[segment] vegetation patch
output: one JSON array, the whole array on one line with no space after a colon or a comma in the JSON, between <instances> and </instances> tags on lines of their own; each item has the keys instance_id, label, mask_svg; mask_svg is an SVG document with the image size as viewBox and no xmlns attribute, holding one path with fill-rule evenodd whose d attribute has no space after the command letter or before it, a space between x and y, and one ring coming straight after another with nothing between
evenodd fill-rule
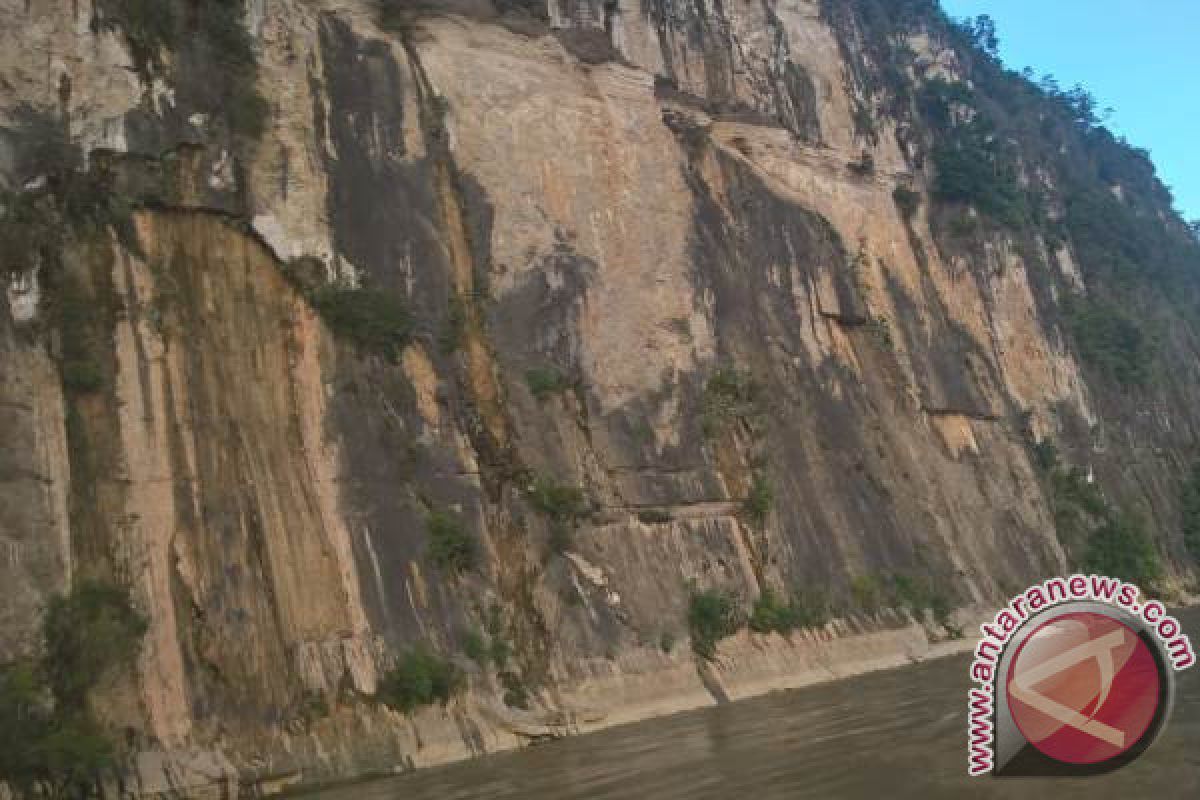
<instances>
[{"instance_id":1,"label":"vegetation patch","mask_svg":"<svg viewBox=\"0 0 1200 800\"><path fill-rule=\"evenodd\" d=\"M470 628L463 631L461 635L462 650L465 655L481 667L487 668L490 657L488 645L481 631L474 628Z\"/></svg>"},{"instance_id":2,"label":"vegetation patch","mask_svg":"<svg viewBox=\"0 0 1200 800\"><path fill-rule=\"evenodd\" d=\"M101 389L105 382L101 364L106 344L100 340L107 328L102 322L97 300L88 295L76 279L63 277L56 288L50 311L58 331L61 360L60 371L64 387L69 394L89 393Z\"/></svg>"},{"instance_id":3,"label":"vegetation patch","mask_svg":"<svg viewBox=\"0 0 1200 800\"><path fill-rule=\"evenodd\" d=\"M23 105L12 111L13 122L0 133L11 145L13 153L12 177L19 190L0 190L0 268L11 273L42 267L50 274L41 277L51 283L62 270L60 261L64 241L78 240L112 228L126 248L138 251L132 220L132 207L115 191L115 177L104 160L96 159L85 171L82 149L69 135L66 120L53 111Z\"/></svg>"},{"instance_id":4,"label":"vegetation patch","mask_svg":"<svg viewBox=\"0 0 1200 800\"><path fill-rule=\"evenodd\" d=\"M526 710L530 708L528 689L518 673L506 670L498 673L498 678L504 690L502 698L506 706Z\"/></svg>"},{"instance_id":5,"label":"vegetation patch","mask_svg":"<svg viewBox=\"0 0 1200 800\"><path fill-rule=\"evenodd\" d=\"M507 639L507 630L504 619L503 608L497 603L493 602L488 608L484 616L484 628L490 639L488 654L497 669L503 671L512 655L512 648Z\"/></svg>"},{"instance_id":6,"label":"vegetation patch","mask_svg":"<svg viewBox=\"0 0 1200 800\"><path fill-rule=\"evenodd\" d=\"M1162 574L1161 558L1139 519L1128 514L1116 514L1109 517L1090 534L1083 560L1083 568L1091 573L1115 577L1143 588L1151 586Z\"/></svg>"},{"instance_id":7,"label":"vegetation patch","mask_svg":"<svg viewBox=\"0 0 1200 800\"><path fill-rule=\"evenodd\" d=\"M142 638L147 628L147 623L133 608L127 591L120 587L96 581L83 581L68 594L51 600L44 622L46 676L56 699L67 705L80 706L95 683L110 669L129 666L135 658Z\"/></svg>"},{"instance_id":8,"label":"vegetation patch","mask_svg":"<svg viewBox=\"0 0 1200 800\"><path fill-rule=\"evenodd\" d=\"M895 349L895 343L890 326L886 318L878 316L872 316L867 319L864 328L880 349L892 353Z\"/></svg>"},{"instance_id":9,"label":"vegetation patch","mask_svg":"<svg viewBox=\"0 0 1200 800\"><path fill-rule=\"evenodd\" d=\"M1058 449L1050 439L1043 439L1035 442L1031 446L1031 455L1034 465L1040 470L1048 472L1054 469L1059 463Z\"/></svg>"},{"instance_id":10,"label":"vegetation patch","mask_svg":"<svg viewBox=\"0 0 1200 800\"><path fill-rule=\"evenodd\" d=\"M197 15L197 30L192 42L200 51L204 62L215 67L210 76L209 92L202 96L206 109L214 115L223 116L233 134L252 139L260 138L265 129L269 108L267 101L257 90L258 68L254 42L244 24L244 0L210 0L202 13Z\"/></svg>"},{"instance_id":11,"label":"vegetation patch","mask_svg":"<svg viewBox=\"0 0 1200 800\"><path fill-rule=\"evenodd\" d=\"M1049 485L1049 497L1058 537L1074 561L1078 562L1092 530L1110 516L1110 510L1108 504L1097 486L1089 480L1085 471L1078 467L1056 467L1050 472Z\"/></svg>"},{"instance_id":12,"label":"vegetation patch","mask_svg":"<svg viewBox=\"0 0 1200 800\"><path fill-rule=\"evenodd\" d=\"M183 109L198 111L224 121L230 134L252 140L260 138L265 129L269 106L258 90L258 66L254 40L245 25L245 6L243 0L208 0L202 3L182 3L177 0L96 0L93 29L122 33L140 78L149 85L156 77L172 82Z\"/></svg>"},{"instance_id":13,"label":"vegetation patch","mask_svg":"<svg viewBox=\"0 0 1200 800\"><path fill-rule=\"evenodd\" d=\"M444 705L456 694L465 688L465 677L459 668L449 660L436 655L423 647L418 647L403 652L398 658L394 667L383 676L377 696L379 700L392 709L409 714L420 708L437 703Z\"/></svg>"},{"instance_id":14,"label":"vegetation patch","mask_svg":"<svg viewBox=\"0 0 1200 800\"><path fill-rule=\"evenodd\" d=\"M869 125L856 121L879 113L895 119L902 146L915 154L914 167L930 161L934 169L931 217L940 237L974 248L994 225L1008 228L1032 269L1042 258L1034 252L1040 237L1052 252L1068 243L1091 288L1102 288L1115 296L1166 300L1195 324L1200 285L1198 238L1176 211L1170 189L1162 184L1148 153L1104 127L1108 112L1085 87L1064 87L1052 76L1007 69L1000 59L996 24L987 16L959 20L949 17L935 0L820 0L821 15L837 34L856 106L855 119L861 134ZM908 34L924 34L955 52L960 80L923 79ZM897 191L894 200L906 216L916 211L915 199Z\"/></svg>"},{"instance_id":15,"label":"vegetation patch","mask_svg":"<svg viewBox=\"0 0 1200 800\"><path fill-rule=\"evenodd\" d=\"M16 663L0 667L0 779L24 795L40 794L52 799L97 796L101 779L116 769L121 751L116 740L91 716L87 703L88 695L101 679L116 669L127 668L138 653L147 623L134 609L125 590L98 581L81 581L69 594L52 600L43 622L44 654L39 663Z\"/></svg>"},{"instance_id":16,"label":"vegetation patch","mask_svg":"<svg viewBox=\"0 0 1200 800\"><path fill-rule=\"evenodd\" d=\"M550 545L553 552L562 554L570 545L571 535L580 520L586 516L590 510L583 490L577 487L559 484L539 476L527 496L534 509L547 517L550 523L551 535Z\"/></svg>"},{"instance_id":17,"label":"vegetation patch","mask_svg":"<svg viewBox=\"0 0 1200 800\"><path fill-rule=\"evenodd\" d=\"M1181 524L1185 546L1190 554L1195 559L1200 560L1200 461L1197 461L1193 466L1183 486L1181 494Z\"/></svg>"},{"instance_id":18,"label":"vegetation patch","mask_svg":"<svg viewBox=\"0 0 1200 800\"><path fill-rule=\"evenodd\" d=\"M519 673L508 668L512 653L512 649L506 638L502 611L499 605L492 604L485 615L484 623L486 634L476 629L469 629L464 632L462 638L463 652L485 670L493 666L497 671L497 677L504 691L503 700L509 707L529 709L529 692Z\"/></svg>"},{"instance_id":19,"label":"vegetation patch","mask_svg":"<svg viewBox=\"0 0 1200 800\"><path fill-rule=\"evenodd\" d=\"M867 613L876 613L883 607L884 601L883 587L879 577L873 574L855 575L850 582L851 596L856 608Z\"/></svg>"},{"instance_id":20,"label":"vegetation patch","mask_svg":"<svg viewBox=\"0 0 1200 800\"><path fill-rule=\"evenodd\" d=\"M1138 321L1114 303L1089 296L1073 298L1065 307L1067 326L1083 360L1124 387L1145 386L1152 372L1158 348L1156 338L1146 332Z\"/></svg>"},{"instance_id":21,"label":"vegetation patch","mask_svg":"<svg viewBox=\"0 0 1200 800\"><path fill-rule=\"evenodd\" d=\"M410 315L404 305L390 294L368 288L327 285L317 289L310 295L311 303L334 333L351 341L360 351L378 354L394 362L410 340L412 327Z\"/></svg>"},{"instance_id":22,"label":"vegetation patch","mask_svg":"<svg viewBox=\"0 0 1200 800\"><path fill-rule=\"evenodd\" d=\"M921 197L919 193L904 186L897 186L893 192L893 199L896 206L905 220L911 222L919 209Z\"/></svg>"},{"instance_id":23,"label":"vegetation patch","mask_svg":"<svg viewBox=\"0 0 1200 800\"><path fill-rule=\"evenodd\" d=\"M747 494L742 504L742 513L756 526L760 528L764 526L774 502L774 491L767 477L760 472L756 472L753 477Z\"/></svg>"},{"instance_id":24,"label":"vegetation patch","mask_svg":"<svg viewBox=\"0 0 1200 800\"><path fill-rule=\"evenodd\" d=\"M501 634L493 634L493 638L491 639L488 652L492 662L497 669L504 669L512 658L513 654L512 646L508 640Z\"/></svg>"},{"instance_id":25,"label":"vegetation patch","mask_svg":"<svg viewBox=\"0 0 1200 800\"><path fill-rule=\"evenodd\" d=\"M785 636L798 629L814 629L824 627L831 617L832 611L828 596L824 591L809 589L797 589L787 599L770 589L765 589L754 604L748 623L750 629L760 633L775 632Z\"/></svg>"},{"instance_id":26,"label":"vegetation patch","mask_svg":"<svg viewBox=\"0 0 1200 800\"><path fill-rule=\"evenodd\" d=\"M68 397L98 391L105 385L104 360L110 346L112 299L87 290L88 275L67 271L63 256L68 248L107 238L110 229L128 250L139 252L132 220L132 207L115 191L116 178L104 159L97 158L85 171L82 151L68 133L66 120L54 112L23 105L14 111L12 124L0 132L12 146L13 160L11 174L20 189L0 192L0 269L8 273L35 273L42 289L41 314L54 334L61 378Z\"/></svg>"},{"instance_id":27,"label":"vegetation patch","mask_svg":"<svg viewBox=\"0 0 1200 800\"><path fill-rule=\"evenodd\" d=\"M467 530L462 520L458 515L442 511L434 511L427 517L428 553L430 558L436 566L444 571L458 573L469 571L475 568L478 557L476 541Z\"/></svg>"},{"instance_id":28,"label":"vegetation patch","mask_svg":"<svg viewBox=\"0 0 1200 800\"><path fill-rule=\"evenodd\" d=\"M864 150L858 160L849 163L847 166L852 173L861 178L869 177L875 173L875 166L874 159L870 152Z\"/></svg>"},{"instance_id":29,"label":"vegetation patch","mask_svg":"<svg viewBox=\"0 0 1200 800\"><path fill-rule=\"evenodd\" d=\"M868 573L852 577L850 584L850 592L853 608L868 614L877 613L886 607L905 610L918 619L929 611L937 623L947 627L953 607L953 599L938 583L934 577L929 575L914 575L897 572L889 574Z\"/></svg>"},{"instance_id":30,"label":"vegetation patch","mask_svg":"<svg viewBox=\"0 0 1200 800\"><path fill-rule=\"evenodd\" d=\"M672 514L668 511L661 509L646 509L638 511L637 516L639 521L644 524L653 525L670 523L673 519Z\"/></svg>"},{"instance_id":31,"label":"vegetation patch","mask_svg":"<svg viewBox=\"0 0 1200 800\"><path fill-rule=\"evenodd\" d=\"M765 589L759 596L752 609L748 622L750 629L759 633L775 632L785 635L800 625L796 612L791 603L787 602L771 589Z\"/></svg>"},{"instance_id":32,"label":"vegetation patch","mask_svg":"<svg viewBox=\"0 0 1200 800\"><path fill-rule=\"evenodd\" d=\"M578 519L587 513L588 507L583 490L577 487L558 484L544 478L537 478L529 496L535 509L553 519L566 521Z\"/></svg>"},{"instance_id":33,"label":"vegetation patch","mask_svg":"<svg viewBox=\"0 0 1200 800\"><path fill-rule=\"evenodd\" d=\"M572 388L572 384L563 372L552 366L544 366L528 369L525 374L526 384L533 396L540 402L555 394L560 394Z\"/></svg>"},{"instance_id":34,"label":"vegetation patch","mask_svg":"<svg viewBox=\"0 0 1200 800\"><path fill-rule=\"evenodd\" d=\"M896 607L906 609L918 618L928 610L939 624L946 625L953 609L952 600L935 579L929 576L913 576L900 573L891 575L892 602Z\"/></svg>"},{"instance_id":35,"label":"vegetation patch","mask_svg":"<svg viewBox=\"0 0 1200 800\"><path fill-rule=\"evenodd\" d=\"M439 349L445 354L451 354L461 349L466 338L468 314L467 303L461 295L456 293L451 298L447 306L447 313L438 337Z\"/></svg>"},{"instance_id":36,"label":"vegetation patch","mask_svg":"<svg viewBox=\"0 0 1200 800\"><path fill-rule=\"evenodd\" d=\"M706 383L702 402L701 423L703 433L708 438L715 438L736 421L755 421L761 416L760 403L761 389L749 373L726 367L715 370Z\"/></svg>"},{"instance_id":37,"label":"vegetation patch","mask_svg":"<svg viewBox=\"0 0 1200 800\"><path fill-rule=\"evenodd\" d=\"M144 81L149 82L155 74L163 74L165 66L164 56L177 48L179 37L179 21L174 0L94 0L93 28L98 31L118 32L123 35L137 71Z\"/></svg>"},{"instance_id":38,"label":"vegetation patch","mask_svg":"<svg viewBox=\"0 0 1200 800\"><path fill-rule=\"evenodd\" d=\"M1018 153L998 132L990 116L982 110L975 92L962 83L953 83L938 79L925 84L917 102L934 133L935 143L931 153L936 173L934 188L935 197L943 202L968 204L1002 224L1011 227L1020 227L1030 218L1025 192L1019 184Z\"/></svg>"},{"instance_id":39,"label":"vegetation patch","mask_svg":"<svg viewBox=\"0 0 1200 800\"><path fill-rule=\"evenodd\" d=\"M1034 460L1044 472L1048 497L1054 516L1057 535L1073 562L1082 568L1149 588L1162 574L1161 559L1139 518L1112 505L1088 473L1080 467L1063 465L1059 460L1057 450L1051 442L1043 441L1034 445Z\"/></svg>"},{"instance_id":40,"label":"vegetation patch","mask_svg":"<svg viewBox=\"0 0 1200 800\"><path fill-rule=\"evenodd\" d=\"M690 596L688 612L688 625L694 652L704 660L710 660L715 656L717 643L722 639L735 634L742 625L742 619L735 598L728 593L716 589L700 590L693 589Z\"/></svg>"},{"instance_id":41,"label":"vegetation patch","mask_svg":"<svg viewBox=\"0 0 1200 800\"><path fill-rule=\"evenodd\" d=\"M833 614L833 606L827 592L823 589L811 588L799 588L793 592L790 601L791 610L797 627L814 629L821 628L828 624Z\"/></svg>"}]
</instances>

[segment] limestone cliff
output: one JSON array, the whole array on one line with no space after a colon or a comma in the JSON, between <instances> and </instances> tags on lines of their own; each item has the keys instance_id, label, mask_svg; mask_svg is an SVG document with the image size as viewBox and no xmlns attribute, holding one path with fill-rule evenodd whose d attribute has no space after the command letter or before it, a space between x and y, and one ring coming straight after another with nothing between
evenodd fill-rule
<instances>
[{"instance_id":1,"label":"limestone cliff","mask_svg":"<svg viewBox=\"0 0 1200 800\"><path fill-rule=\"evenodd\" d=\"M1196 300L1197 248L1148 164L1064 98L1008 74L929 2L778 0L434 0L377 4L359 0L171 0L162 19L137 17L138 3L0 0L0 163L6 180L5 301L0 310L0 662L37 651L40 609L82 576L125 584L150 625L133 671L109 680L92 699L98 715L129 742L126 791L145 794L324 780L429 764L920 655L959 618L900 604L887 588L928 584L963 619L1029 580L1075 567L1087 555L1054 488L1074 474L1038 461L1050 441L1114 507L1139 511L1161 564L1160 590L1184 590L1193 573L1180 530L1179 485L1196 452L1200 407ZM721 641L710 664L686 646L690 593L718 587L748 609L763 592L799 588L821 593L837 611L831 623L786 635L743 632ZM450 702L402 715L372 699L396 655L417 644L457 660L469 687ZM323 287L360 287L403 304L412 329L396 351L373 350L320 312ZM461 573L429 557L429 518L440 513L458 521L480 555ZM463 655L480 630L513 653L507 667L479 666ZM1000 197L972 195L971 166L981 162ZM1132 338L1155 349L1122 361L1105 347ZM1102 210L1127 225L1087 227ZM1132 330L1110 333L1110 306Z\"/></svg>"}]
</instances>

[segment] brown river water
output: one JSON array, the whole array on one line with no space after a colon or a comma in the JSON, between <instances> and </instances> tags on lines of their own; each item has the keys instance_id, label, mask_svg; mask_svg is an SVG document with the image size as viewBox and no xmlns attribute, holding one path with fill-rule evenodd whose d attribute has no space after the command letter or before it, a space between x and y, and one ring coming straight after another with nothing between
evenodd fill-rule
<instances>
[{"instance_id":1,"label":"brown river water","mask_svg":"<svg viewBox=\"0 0 1200 800\"><path fill-rule=\"evenodd\" d=\"M1177 701L1166 730L1146 754L1118 772L1090 778L969 778L966 774L965 730L968 657L959 656L675 715L392 778L326 790L308 796L328 800L461 800L487 798L534 800L731 798L735 800L782 800L786 798L1018 798L1022 800L1086 798L1174 798L1200 800L1200 666L1179 674ZM1178 614L1193 642L1200 645L1200 608Z\"/></svg>"}]
</instances>

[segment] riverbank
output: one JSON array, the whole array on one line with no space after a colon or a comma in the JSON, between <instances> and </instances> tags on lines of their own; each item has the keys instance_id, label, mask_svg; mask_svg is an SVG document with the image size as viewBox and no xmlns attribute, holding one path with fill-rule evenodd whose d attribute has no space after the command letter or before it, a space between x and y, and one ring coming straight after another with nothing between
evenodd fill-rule
<instances>
[{"instance_id":1,"label":"riverbank","mask_svg":"<svg viewBox=\"0 0 1200 800\"><path fill-rule=\"evenodd\" d=\"M1104 800L1148 796L1169 798L1200 797L1200 763L1194 758L1194 743L1200 735L1200 670L1187 670L1179 676L1177 708L1161 738L1136 762L1101 779L1080 781L1034 778L1011 781L970 778L966 772L963 701L968 681L966 656L929 659L920 663L652 720L440 768L422 770L388 780L332 788L319 794L317 800L600 800L648 797L658 800L724 800L747 797L757 800L872 800L883 797L917 800L1016 800L1044 796L1064 800ZM1189 634L1200 630L1200 615L1193 610L1178 614Z\"/></svg>"},{"instance_id":2,"label":"riverbank","mask_svg":"<svg viewBox=\"0 0 1200 800\"><path fill-rule=\"evenodd\" d=\"M278 773L242 783L243 793L259 796L308 794L349 784L443 766L518 749L546 740L582 736L783 691L842 681L873 672L889 670L968 652L973 648L978 636L938 640L928 627L914 623L865 632L844 621L835 621L821 631L798 631L789 637L743 631L721 641L713 661L699 666L683 644L672 654L659 654L643 663L628 655L609 665L608 670L549 692L546 698L555 704L553 710L524 712L497 708L470 691L444 708L428 708L397 721L420 734L414 756L389 768L365 770L350 778ZM974 632L986 615L978 611L956 613L955 627ZM473 728L473 736L462 736L463 727Z\"/></svg>"},{"instance_id":3,"label":"riverbank","mask_svg":"<svg viewBox=\"0 0 1200 800\"><path fill-rule=\"evenodd\" d=\"M883 627L872 631L844 620L833 621L820 631L802 630L787 636L742 631L720 642L713 661L699 663L684 642L667 651L654 646L585 664L573 673L556 675L550 688L537 695L533 710L525 711L497 705L495 688L481 681L447 705L427 707L405 716L378 705L360 703L338 707L298 728L286 728L272 740L230 744L225 752L187 749L141 752L132 767L125 792L140 797L209 799L290 795L456 763L519 749L538 742L579 736L778 692L834 682L969 652L978 640L979 624L992 618L992 609L960 609L953 617L953 629L970 633L960 638L943 638L946 630L925 626L888 611L874 623ZM272 758L238 763L238 752L272 752Z\"/></svg>"}]
</instances>

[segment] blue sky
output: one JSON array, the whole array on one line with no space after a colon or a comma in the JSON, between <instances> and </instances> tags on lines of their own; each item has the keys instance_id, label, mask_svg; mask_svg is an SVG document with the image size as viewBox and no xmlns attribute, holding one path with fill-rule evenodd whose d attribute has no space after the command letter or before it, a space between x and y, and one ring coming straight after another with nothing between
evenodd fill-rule
<instances>
[{"instance_id":1,"label":"blue sky","mask_svg":"<svg viewBox=\"0 0 1200 800\"><path fill-rule=\"evenodd\" d=\"M1053 74L1065 89L1080 82L1096 96L1100 106L1116 109L1106 126L1149 151L1163 181L1172 188L1178 207L1186 219L1200 219L1200 0L942 0L942 7L953 17L988 14L995 20L1002 59L1011 68L1033 67L1037 75Z\"/></svg>"}]
</instances>

